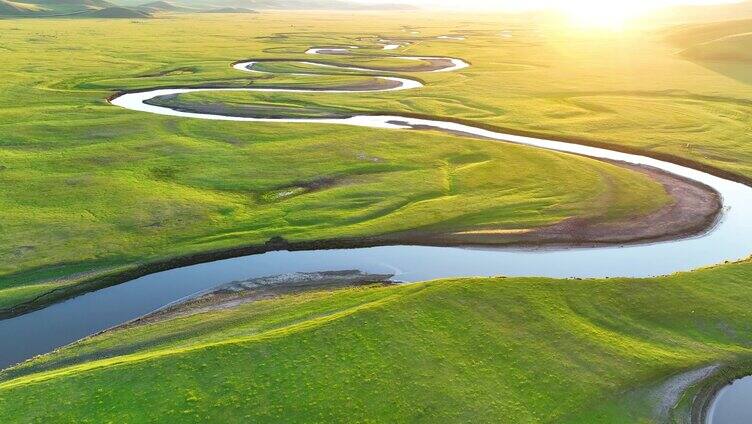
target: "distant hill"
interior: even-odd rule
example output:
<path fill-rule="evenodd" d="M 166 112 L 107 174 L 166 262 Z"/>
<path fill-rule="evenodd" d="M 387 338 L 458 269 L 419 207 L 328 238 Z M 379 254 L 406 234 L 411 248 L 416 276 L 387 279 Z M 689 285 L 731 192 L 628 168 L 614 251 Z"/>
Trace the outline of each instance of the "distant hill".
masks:
<path fill-rule="evenodd" d="M 257 10 L 412 10 L 416 7 L 398 3 L 367 4 L 344 0 L 181 0 L 174 2 L 159 0 L 143 4 L 141 0 L 113 0 L 118 4 L 113 4 L 106 0 L 23 0 L 23 2 L 11 0 L 0 0 L 0 16 L 41 16 L 66 15 L 108 17 L 126 17 L 135 18 L 156 13 L 172 12 L 170 13 L 205 11 L 211 13 L 253 13 Z"/>
<path fill-rule="evenodd" d="M 181 0 L 174 3 L 179 5 L 196 9 L 209 10 L 214 10 L 228 8 L 238 8 L 256 10 L 412 10 L 417 8 L 409 5 L 394 3 L 372 4 L 360 3 L 356 1 L 338 0 Z M 118 4 L 129 6 L 138 6 L 139 0 L 116 0 Z"/>
<path fill-rule="evenodd" d="M 681 53 L 684 57 L 696 60 L 735 61 L 752 61 L 752 19 L 684 25 L 672 29 L 666 32 L 666 39 L 673 44 L 682 49 Z"/>
<path fill-rule="evenodd" d="M 26 0 L 22 1 L 4 0 L 0 0 L 0 15 L 9 16 L 30 16 L 35 17 L 69 15 L 109 8 L 116 6 L 105 0 Z"/>
<path fill-rule="evenodd" d="M 406 10 L 404 11 L 413 10 L 419 10 L 419 8 L 415 6 L 407 4 L 399 3 L 392 3 L 366 4 L 350 3 L 349 8 L 357 10 Z"/>
<path fill-rule="evenodd" d="M 194 9 L 178 5 L 165 1 L 155 1 L 149 3 L 138 5 L 136 9 L 147 12 L 151 13 L 164 12 L 192 12 L 196 10 Z"/>
<path fill-rule="evenodd" d="M 110 7 L 115 5 L 105 0 L 34 0 L 33 3 L 43 5 L 55 6 L 56 5 L 60 6 L 63 5 L 78 6 L 83 5 L 93 7 Z"/>
<path fill-rule="evenodd" d="M 203 13 L 248 13 L 253 14 L 258 12 L 254 10 L 245 8 L 229 7 L 225 7 L 221 8 L 213 9 L 203 11 Z"/>
<path fill-rule="evenodd" d="M 740 19 L 738 20 L 730 20 L 717 22 L 686 24 L 672 27 L 665 31 L 667 39 L 673 43 L 688 46 L 694 44 L 707 42 L 722 37 L 743 33 L 750 29 L 752 19 Z"/>
<path fill-rule="evenodd" d="M 21 16 L 30 15 L 48 10 L 39 5 L 35 4 L 31 4 L 16 2 L 5 0 L 0 0 L 0 15 L 17 16 Z"/>
<path fill-rule="evenodd" d="M 685 24 L 665 31 L 665 39 L 680 49 L 678 54 L 685 59 L 696 63 L 706 68 L 748 84 L 752 84 L 752 19 L 696 24 Z"/>
<path fill-rule="evenodd" d="M 152 14 L 139 10 L 116 6 L 114 7 L 109 7 L 85 12 L 75 15 L 75 17 L 104 18 L 138 18 L 136 19 L 150 18 Z"/>

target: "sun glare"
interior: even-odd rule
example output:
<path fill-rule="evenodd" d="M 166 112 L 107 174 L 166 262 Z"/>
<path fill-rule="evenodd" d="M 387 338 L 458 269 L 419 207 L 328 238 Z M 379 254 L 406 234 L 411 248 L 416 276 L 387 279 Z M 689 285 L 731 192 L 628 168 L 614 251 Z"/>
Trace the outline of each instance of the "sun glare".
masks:
<path fill-rule="evenodd" d="M 607 1 L 599 0 L 574 0 L 566 2 L 558 8 L 570 19 L 572 23 L 578 26 L 618 30 L 624 27 L 627 22 L 646 12 L 650 8 L 645 3 L 641 2 L 626 0 Z"/>

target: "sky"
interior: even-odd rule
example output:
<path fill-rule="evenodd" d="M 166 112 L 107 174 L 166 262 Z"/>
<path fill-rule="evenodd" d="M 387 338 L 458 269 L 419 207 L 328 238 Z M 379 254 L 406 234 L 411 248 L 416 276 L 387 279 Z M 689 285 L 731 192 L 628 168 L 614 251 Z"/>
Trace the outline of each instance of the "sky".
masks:
<path fill-rule="evenodd" d="M 463 0 L 459 2 L 455 0 L 396 0 L 392 1 L 378 0 L 360 0 L 364 2 L 377 3 L 406 3 L 418 5 L 424 7 L 443 7 L 456 8 L 458 4 L 462 4 L 462 8 L 518 10 L 529 10 L 545 8 L 561 10 L 566 9 L 593 7 L 603 8 L 610 7 L 633 10 L 646 10 L 679 4 L 707 4 L 732 3 L 740 0 Z"/>
<path fill-rule="evenodd" d="M 404 3 L 413 4 L 424 8 L 473 10 L 482 9 L 493 9 L 509 11 L 549 10 L 557 12 L 566 17 L 577 27 L 598 27 L 606 29 L 621 29 L 640 18 L 649 16 L 651 11 L 678 5 L 707 5 L 738 2 L 743 0 L 460 0 L 393 0 L 392 3 Z M 389 0 L 364 0 L 368 2 L 385 3 Z"/>

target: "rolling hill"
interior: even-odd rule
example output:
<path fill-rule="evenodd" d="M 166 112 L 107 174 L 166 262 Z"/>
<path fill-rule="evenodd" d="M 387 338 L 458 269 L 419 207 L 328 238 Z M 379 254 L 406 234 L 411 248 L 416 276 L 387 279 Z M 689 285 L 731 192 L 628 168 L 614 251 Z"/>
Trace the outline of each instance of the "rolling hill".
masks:
<path fill-rule="evenodd" d="M 101 18 L 126 18 L 137 19 L 150 18 L 151 14 L 147 12 L 123 7 L 114 6 L 85 12 L 76 15 L 76 17 Z"/>
<path fill-rule="evenodd" d="M 191 12 L 195 11 L 194 9 L 177 5 L 166 1 L 156 1 L 140 5 L 137 8 L 138 10 L 150 13 L 173 12 Z"/>
<path fill-rule="evenodd" d="M 9 0 L 0 0 L 0 16 L 31 16 L 35 17 L 69 15 L 80 17 L 89 17 L 142 18 L 155 13 L 187 13 L 203 11 L 210 13 L 253 13 L 257 10 L 411 10 L 415 7 L 399 4 L 364 4 L 353 2 L 336 0 L 332 1 L 316 0 L 183 0 L 179 4 L 165 1 L 157 1 L 141 4 L 139 0 L 121 0 L 114 4 L 104 0 L 30 0 L 31 2 L 16 2 Z"/>
<path fill-rule="evenodd" d="M 105 0 L 34 0 L 33 3 L 39 5 L 46 6 L 50 8 L 67 7 L 76 7 L 99 8 L 111 7 L 115 5 Z"/>
<path fill-rule="evenodd" d="M 27 2 L 16 2 L 8 0 L 0 0 L 0 16 L 29 16 L 34 17 L 49 16 L 72 15 L 114 7 L 115 5 L 105 0 L 35 0 Z"/>
<path fill-rule="evenodd" d="M 251 9 L 234 7 L 224 7 L 203 11 L 203 13 L 246 13 L 250 14 L 259 13 L 256 11 Z"/>
<path fill-rule="evenodd" d="M 37 4 L 33 4 L 14 2 L 7 0 L 0 0 L 0 15 L 21 16 L 33 14 L 43 12 L 47 10 L 43 7 Z"/>
<path fill-rule="evenodd" d="M 751 19 L 737 20 L 705 24 L 685 25 L 668 31 L 667 39 L 674 44 L 684 49 L 682 53 L 685 57 L 708 60 L 738 61 L 751 59 L 750 49 L 752 42 L 752 18 Z"/>
<path fill-rule="evenodd" d="M 155 13 L 164 13 L 193 12 L 197 10 L 177 5 L 166 1 L 156 1 L 132 7 L 119 6 L 104 0 L 33 0 L 35 3 L 25 3 L 6 0 L 0 0 L 0 16 L 34 17 L 57 16 L 63 16 L 77 18 L 124 18 L 139 19 L 148 18 Z"/>
<path fill-rule="evenodd" d="M 752 83 L 752 19 L 738 20 L 700 24 L 690 24 L 674 28 L 666 32 L 666 39 L 680 49 L 679 55 L 685 59 L 727 76 L 746 83 Z"/>
<path fill-rule="evenodd" d="M 393 3 L 373 4 L 366 4 L 353 1 L 335 0 L 183 0 L 178 3 L 182 6 L 198 9 L 211 10 L 228 7 L 258 10 L 411 10 L 416 8 L 409 5 Z M 139 0 L 119 0 L 118 4 L 126 6 L 138 6 Z"/>

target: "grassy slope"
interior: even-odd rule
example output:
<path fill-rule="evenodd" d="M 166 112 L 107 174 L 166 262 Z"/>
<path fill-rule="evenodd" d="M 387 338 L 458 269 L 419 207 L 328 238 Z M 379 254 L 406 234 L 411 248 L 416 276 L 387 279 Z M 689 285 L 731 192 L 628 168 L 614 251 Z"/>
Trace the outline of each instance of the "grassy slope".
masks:
<path fill-rule="evenodd" d="M 687 25 L 666 32 L 667 40 L 681 49 L 680 56 L 709 69 L 748 84 L 752 83 L 752 29 L 752 19 L 738 20 L 691 25 Z"/>
<path fill-rule="evenodd" d="M 139 19 L 150 18 L 151 16 L 150 12 L 125 8 L 123 7 L 105 7 L 107 8 L 84 12 L 76 17 L 102 18 Z"/>
<path fill-rule="evenodd" d="M 41 12 L 45 10 L 41 5 L 31 4 L 16 2 L 5 0 L 0 0 L 0 15 L 18 16 L 22 16 L 32 14 L 36 12 Z"/>
<path fill-rule="evenodd" d="M 277 234 L 297 240 L 377 234 L 417 227 L 450 231 L 477 227 L 524 228 L 549 224 L 571 216 L 621 217 L 651 210 L 667 201 L 658 186 L 630 172 L 589 160 L 447 136 L 341 127 L 223 123 L 153 116 L 112 108 L 103 99 L 116 89 L 220 80 L 248 83 L 250 76 L 228 68 L 231 60 L 257 55 L 278 56 L 261 50 L 273 47 L 300 52 L 312 44 L 344 38 L 333 34 L 307 35 L 291 42 L 259 39 L 303 21 L 305 15 L 267 14 L 252 18 L 195 16 L 146 22 L 44 20 L 0 21 L 5 59 L 0 67 L 0 258 L 0 308 L 51 290 L 50 286 L 76 283 L 76 275 L 187 253 L 262 242 Z M 362 95 L 353 100 L 337 96 L 322 101 L 343 101 L 361 108 L 413 109 L 475 118 L 459 105 L 476 92 L 458 89 L 473 79 L 461 74 L 423 75 L 432 85 L 423 92 Z M 324 177 L 338 181 L 332 188 L 296 196 L 279 195 Z M 411 51 L 455 53 L 451 43 L 427 44 Z M 339 27 L 359 35 L 375 28 L 361 29 L 338 14 Z M 436 94 L 443 90 L 453 98 L 438 110 Z M 387 21 L 382 29 L 400 34 L 398 22 Z M 496 64 L 490 57 L 478 58 L 478 64 L 487 61 L 484 74 Z M 485 115 L 500 108 L 494 99 Z M 324 19 L 317 30 L 331 27 Z M 402 63 L 385 59 L 385 65 Z M 269 83 L 291 81 L 286 77 Z"/>
<path fill-rule="evenodd" d="M 84 16 L 90 11 L 95 11 L 99 9 L 111 7 L 115 5 L 104 0 L 32 0 L 10 1 L 4 0 L 0 2 L 0 17 L 39 17 L 60 15 L 79 16 Z"/>
<path fill-rule="evenodd" d="M 42 421 L 49 422 L 238 421 L 269 422 L 289 421 L 470 422 L 652 422 L 655 404 L 652 389 L 670 375 L 712 362 L 729 361 L 752 354 L 750 261 L 669 277 L 641 280 L 474 279 L 430 282 L 401 287 L 357 289 L 292 296 L 108 334 L 32 362 L 5 375 L 0 383 L 0 416 L 7 422 Z"/>

